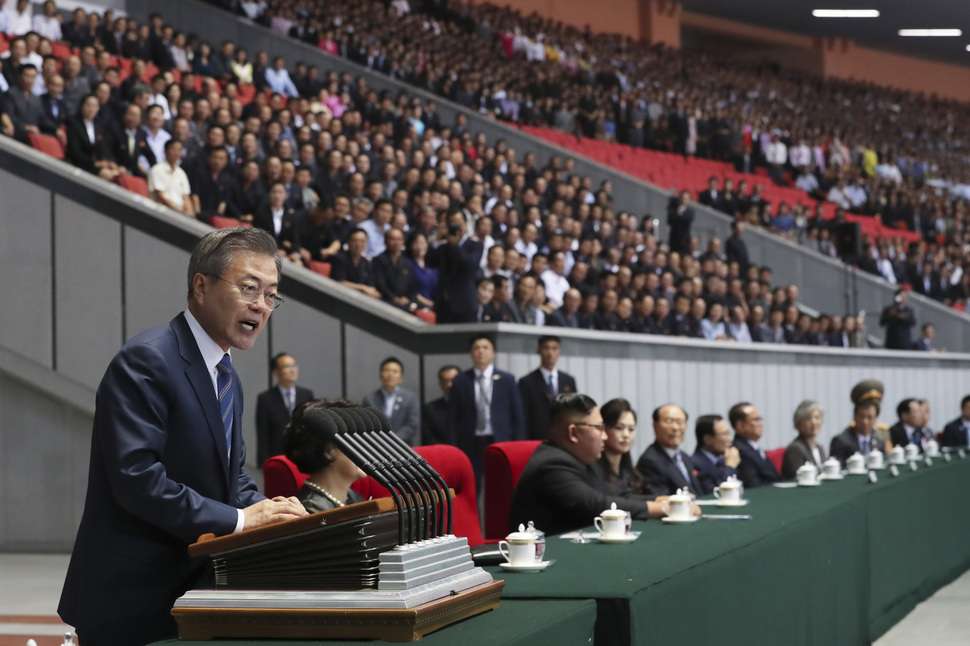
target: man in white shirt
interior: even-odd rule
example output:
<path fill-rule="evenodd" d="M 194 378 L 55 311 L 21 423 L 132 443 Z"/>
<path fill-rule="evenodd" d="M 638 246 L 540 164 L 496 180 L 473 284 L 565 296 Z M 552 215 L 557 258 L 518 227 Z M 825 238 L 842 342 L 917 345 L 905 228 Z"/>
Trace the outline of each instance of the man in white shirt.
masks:
<path fill-rule="evenodd" d="M 29 0 L 17 0 L 15 8 L 8 10 L 7 21 L 7 33 L 11 35 L 21 36 L 26 34 L 32 30 L 31 9 Z"/>
<path fill-rule="evenodd" d="M 173 138 L 166 142 L 164 147 L 165 161 L 157 164 L 151 168 L 148 177 L 148 188 L 150 197 L 159 203 L 190 217 L 194 218 L 195 214 L 193 202 L 189 197 L 191 189 L 187 175 L 179 165 L 182 154 L 182 142 Z"/>
<path fill-rule="evenodd" d="M 555 251 L 550 256 L 549 266 L 540 276 L 544 283 L 547 299 L 558 308 L 562 306 L 563 298 L 564 294 L 570 287 L 569 283 L 564 274 L 565 270 L 565 254 L 561 251 Z"/>
<path fill-rule="evenodd" d="M 164 123 L 164 112 L 161 106 L 157 105 L 152 105 L 147 109 L 146 142 L 153 155 L 155 160 L 165 159 L 165 144 L 172 136 L 162 127 Z M 138 161 L 139 165 L 146 174 L 150 171 L 151 165 L 144 155 Z"/>
<path fill-rule="evenodd" d="M 776 132 L 771 134 L 771 141 L 765 149 L 765 157 L 769 167 L 769 175 L 775 183 L 779 185 L 783 183 L 783 169 L 788 157 L 787 145 L 780 141 L 779 134 Z"/>
<path fill-rule="evenodd" d="M 33 17 L 33 30 L 41 36 L 46 37 L 53 42 L 57 42 L 63 40 L 60 19 L 58 21 L 56 4 L 51 0 L 47 0 L 43 6 L 43 12 Z"/>

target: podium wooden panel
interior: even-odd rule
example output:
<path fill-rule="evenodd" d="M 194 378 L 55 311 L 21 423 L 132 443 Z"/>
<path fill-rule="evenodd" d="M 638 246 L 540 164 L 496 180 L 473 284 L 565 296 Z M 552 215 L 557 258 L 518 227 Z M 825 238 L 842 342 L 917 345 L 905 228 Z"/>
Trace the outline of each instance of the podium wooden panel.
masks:
<path fill-rule="evenodd" d="M 496 580 L 408 609 L 315 609 L 173 608 L 172 613 L 179 625 L 179 638 L 202 640 L 222 638 L 332 639 L 376 639 L 399 642 L 418 640 L 423 636 L 455 622 L 499 607 L 499 597 L 505 581 Z"/>

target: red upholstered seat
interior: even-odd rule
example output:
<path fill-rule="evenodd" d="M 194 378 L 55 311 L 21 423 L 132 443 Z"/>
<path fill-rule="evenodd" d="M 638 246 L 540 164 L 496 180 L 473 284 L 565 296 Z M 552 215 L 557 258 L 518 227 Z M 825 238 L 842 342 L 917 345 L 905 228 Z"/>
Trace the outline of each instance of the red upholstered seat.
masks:
<path fill-rule="evenodd" d="M 144 197 L 148 197 L 148 184 L 146 180 L 139 177 L 127 175 L 118 175 L 115 180 L 118 185 L 128 190 Z"/>
<path fill-rule="evenodd" d="M 332 263 L 310 260 L 307 264 L 308 268 L 322 276 L 329 277 L 331 272 L 332 267 Z"/>
<path fill-rule="evenodd" d="M 536 441 L 512 441 L 496 443 L 486 447 L 484 454 L 484 508 L 485 536 L 489 539 L 502 539 L 508 534 L 508 520 L 514 488 L 526 464 L 540 442 Z"/>
<path fill-rule="evenodd" d="M 218 229 L 239 226 L 253 226 L 249 223 L 246 223 L 234 218 L 212 215 L 209 220 L 210 225 Z"/>
<path fill-rule="evenodd" d="M 781 473 L 782 469 L 782 464 L 785 448 L 779 448 L 767 451 L 766 450 L 766 454 L 773 464 L 778 472 Z"/>
<path fill-rule="evenodd" d="M 454 515 L 452 531 L 455 535 L 467 538 L 470 547 L 484 543 L 478 516 L 477 496 L 474 475 L 470 461 L 463 451 L 451 445 L 438 444 L 415 447 L 415 451 L 423 457 L 442 477 L 447 485 L 454 490 L 453 511 Z M 388 497 L 390 493 L 369 477 L 354 483 L 352 488 L 366 498 Z"/>
<path fill-rule="evenodd" d="M 265 462 L 263 468 L 264 481 L 263 492 L 269 499 L 278 496 L 294 496 L 308 476 L 299 471 L 294 463 L 283 455 L 278 455 L 268 458 Z"/>
<path fill-rule="evenodd" d="M 56 137 L 32 132 L 28 132 L 28 140 L 32 147 L 40 151 L 57 159 L 63 160 L 65 156 L 64 148 L 60 142 Z"/>
<path fill-rule="evenodd" d="M 423 321 L 432 325 L 436 323 L 436 315 L 434 311 L 430 309 L 426 308 L 417 308 L 414 313 L 417 317 Z"/>

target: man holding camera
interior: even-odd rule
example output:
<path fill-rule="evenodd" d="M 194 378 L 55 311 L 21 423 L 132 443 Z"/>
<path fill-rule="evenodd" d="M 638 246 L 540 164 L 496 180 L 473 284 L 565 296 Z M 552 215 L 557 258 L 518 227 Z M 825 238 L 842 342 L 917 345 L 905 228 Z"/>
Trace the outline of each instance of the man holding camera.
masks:
<path fill-rule="evenodd" d="M 434 301 L 437 323 L 449 323 L 476 322 L 477 296 L 475 281 L 479 263 L 483 250 L 483 242 L 466 235 L 466 224 L 464 216 L 459 210 L 448 215 L 444 241 L 428 256 L 428 265 L 438 269 L 439 280 Z"/>
<path fill-rule="evenodd" d="M 880 326 L 886 327 L 885 340 L 885 349 L 908 350 L 912 349 L 911 329 L 916 323 L 914 311 L 908 304 L 908 291 L 904 289 L 898 289 L 895 294 L 893 303 L 884 309 L 880 318 Z"/>

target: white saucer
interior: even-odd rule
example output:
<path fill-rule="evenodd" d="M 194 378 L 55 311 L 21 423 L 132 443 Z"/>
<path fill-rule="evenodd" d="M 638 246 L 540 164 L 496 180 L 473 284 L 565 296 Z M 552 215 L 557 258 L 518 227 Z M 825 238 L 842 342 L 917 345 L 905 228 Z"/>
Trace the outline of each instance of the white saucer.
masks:
<path fill-rule="evenodd" d="M 673 524 L 687 524 L 695 522 L 701 518 L 698 516 L 691 516 L 691 517 L 680 519 L 682 518 L 678 518 L 664 517 L 661 520 L 666 523 Z"/>
<path fill-rule="evenodd" d="M 833 475 L 827 475 L 823 474 L 818 477 L 823 480 L 841 480 L 845 477 L 840 473 L 841 474 Z"/>
<path fill-rule="evenodd" d="M 719 499 L 716 506 L 721 507 L 741 507 L 746 505 L 750 502 L 746 499 L 742 499 L 742 500 L 735 502 L 720 500 Z"/>
<path fill-rule="evenodd" d="M 601 536 L 596 538 L 601 543 L 611 544 L 629 543 L 635 541 L 639 537 L 639 533 L 631 533 L 626 534 L 621 537 L 613 537 L 609 538 Z"/>
<path fill-rule="evenodd" d="M 888 467 L 887 466 L 885 462 L 882 466 L 874 467 L 867 467 L 868 470 L 884 470 Z M 901 464 L 905 464 L 905 462 L 903 463 L 899 463 Z M 889 463 L 892 464 L 896 464 L 894 463 Z"/>
<path fill-rule="evenodd" d="M 846 472 L 850 475 L 867 475 L 868 471 L 867 469 L 863 469 L 861 470 L 849 470 Z"/>
<path fill-rule="evenodd" d="M 908 460 L 904 459 L 901 461 L 896 461 L 890 460 L 889 463 L 891 465 L 899 466 L 903 466 L 906 465 L 907 461 Z"/>
<path fill-rule="evenodd" d="M 547 561 L 537 562 L 533 564 L 514 566 L 510 563 L 502 563 L 498 565 L 504 570 L 514 572 L 523 572 L 527 573 L 536 572 L 540 572 L 550 565 L 555 562 L 555 559 Z"/>
<path fill-rule="evenodd" d="M 797 483 L 799 487 L 800 486 L 805 487 L 820 486 L 821 482 L 817 481 L 816 482 L 808 483 Z"/>

